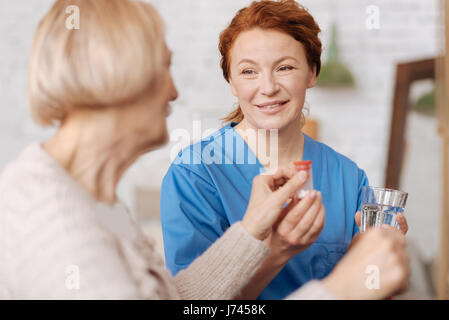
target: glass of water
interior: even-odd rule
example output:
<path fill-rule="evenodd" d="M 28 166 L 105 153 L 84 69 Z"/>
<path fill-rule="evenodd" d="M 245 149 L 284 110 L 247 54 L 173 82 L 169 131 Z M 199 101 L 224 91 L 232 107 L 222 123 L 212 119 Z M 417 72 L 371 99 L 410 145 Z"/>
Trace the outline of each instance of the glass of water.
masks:
<path fill-rule="evenodd" d="M 382 227 L 382 225 L 390 225 L 399 230 L 399 227 L 396 218 L 398 213 L 403 213 L 407 201 L 408 193 L 396 190 L 378 187 L 364 186 L 362 189 L 362 199 L 361 204 L 362 208 L 360 232 L 365 232 L 370 227 Z"/>

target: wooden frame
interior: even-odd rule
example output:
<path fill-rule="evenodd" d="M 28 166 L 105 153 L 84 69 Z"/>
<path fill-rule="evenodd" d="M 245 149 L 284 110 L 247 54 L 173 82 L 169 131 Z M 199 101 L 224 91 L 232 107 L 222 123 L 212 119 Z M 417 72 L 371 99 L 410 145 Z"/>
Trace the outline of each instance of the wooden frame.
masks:
<path fill-rule="evenodd" d="M 399 189 L 403 160 L 405 142 L 404 138 L 406 122 L 410 104 L 409 99 L 410 87 L 414 81 L 428 79 L 436 79 L 437 83 L 436 99 L 437 107 L 437 113 L 439 121 L 439 128 L 438 132 L 442 138 L 442 182 L 441 187 L 442 197 L 442 204 L 440 224 L 440 246 L 438 264 L 437 287 L 437 299 L 448 299 L 449 243 L 449 169 L 448 165 L 449 161 L 449 90 L 446 78 L 449 73 L 449 57 L 445 56 L 443 57 L 398 64 L 396 72 L 395 92 L 394 93 L 389 146 L 385 182 L 386 187 L 394 189 Z M 446 52 L 449 52 L 449 41 L 446 41 Z M 449 22 L 446 25 L 446 32 L 449 36 Z M 449 6 L 446 6 L 446 13 L 449 17 Z"/>
<path fill-rule="evenodd" d="M 386 188 L 399 189 L 399 185 L 402 167 L 405 141 L 404 136 L 407 116 L 409 109 L 409 94 L 411 85 L 414 81 L 435 78 L 435 59 L 428 59 L 424 60 L 398 64 L 396 71 L 396 78 L 391 122 L 389 146 L 385 182 Z"/>
<path fill-rule="evenodd" d="M 436 65 L 436 96 L 437 114 L 439 122 L 438 132 L 441 137 L 441 157 L 442 165 L 441 194 L 440 240 L 440 246 L 438 268 L 437 296 L 439 300 L 448 299 L 449 295 L 448 289 L 449 287 L 449 279 L 448 275 L 449 267 L 449 0 L 440 0 L 440 10 L 445 13 L 442 16 L 445 22 L 441 21 L 444 26 L 444 33 L 439 35 L 439 41 L 445 45 L 441 50 L 441 57 L 437 58 Z"/>

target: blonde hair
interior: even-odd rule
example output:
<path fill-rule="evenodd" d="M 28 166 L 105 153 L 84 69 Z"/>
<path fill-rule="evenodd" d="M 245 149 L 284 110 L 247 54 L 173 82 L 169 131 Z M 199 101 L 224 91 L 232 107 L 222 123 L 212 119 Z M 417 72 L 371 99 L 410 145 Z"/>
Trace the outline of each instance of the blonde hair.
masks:
<path fill-rule="evenodd" d="M 166 63 L 167 56 L 161 19 L 154 8 L 150 5 L 142 2 L 130 0 L 57 0 L 41 22 L 35 33 L 29 63 L 28 95 L 32 116 L 37 123 L 47 126 L 60 123 L 73 108 L 101 108 L 134 102 L 140 97 L 154 89 Z M 70 15 L 66 9 L 75 6 L 79 9 L 79 29 L 68 28 L 66 23 Z"/>

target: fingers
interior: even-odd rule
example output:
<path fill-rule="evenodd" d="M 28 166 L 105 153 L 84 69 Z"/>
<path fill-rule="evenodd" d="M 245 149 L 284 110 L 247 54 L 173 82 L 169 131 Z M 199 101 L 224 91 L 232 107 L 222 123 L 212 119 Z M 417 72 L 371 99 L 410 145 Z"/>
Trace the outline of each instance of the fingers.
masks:
<path fill-rule="evenodd" d="M 406 219 L 402 213 L 398 213 L 397 216 L 397 221 L 399 226 L 399 230 L 405 235 L 407 233 L 408 229 L 408 225 Z M 359 228 L 360 228 L 361 222 L 361 214 L 360 212 L 356 212 L 355 217 L 355 221 Z"/>
<path fill-rule="evenodd" d="M 278 168 L 275 173 L 271 174 L 261 174 L 257 176 L 253 179 L 253 184 L 260 188 L 261 186 L 265 187 L 268 186 L 272 191 L 276 191 L 280 187 L 286 184 L 290 180 L 295 177 L 298 173 L 293 165 L 289 165 Z"/>
<path fill-rule="evenodd" d="M 397 216 L 397 220 L 399 227 L 400 231 L 405 235 L 407 233 L 408 229 L 408 225 L 405 217 L 402 213 L 398 213 Z"/>
<path fill-rule="evenodd" d="M 306 181 L 307 177 L 307 173 L 303 171 L 298 174 L 294 173 L 293 168 L 284 167 L 279 170 L 273 175 L 259 175 L 254 178 L 250 201 L 246 212 L 242 222 L 247 231 L 257 238 L 261 239 L 265 239 L 269 232 L 282 214 L 284 205 L 289 199 L 294 202 L 297 200 L 296 193 Z M 275 181 L 281 179 L 286 179 L 290 176 L 289 180 L 281 187 L 274 191 L 275 187 Z"/>
<path fill-rule="evenodd" d="M 276 221 L 272 228 L 278 228 L 280 224 L 281 223 L 283 222 L 285 217 L 298 202 L 299 202 L 298 198 L 293 198 L 287 202 L 287 206 L 283 208 L 283 209 L 281 213 L 278 218 L 277 223 Z"/>
<path fill-rule="evenodd" d="M 407 286 L 407 281 L 410 271 L 408 266 L 409 258 L 404 247 L 405 243 L 405 236 L 395 229 L 373 228 L 370 229 L 354 238 L 351 248 L 343 258 L 337 265 L 331 275 L 325 279 L 326 283 L 330 283 L 331 288 L 346 298 L 351 299 L 351 294 L 354 298 L 361 299 L 377 299 L 390 296 L 399 290 L 403 290 Z M 378 275 L 379 287 L 375 290 L 367 290 L 366 281 L 367 268 L 370 264 L 378 268 Z"/>
<path fill-rule="evenodd" d="M 313 223 L 308 232 L 305 236 L 308 239 L 317 238 L 321 231 L 324 227 L 325 221 L 325 209 L 323 205 L 321 204 L 318 214 L 313 222 Z"/>
<path fill-rule="evenodd" d="M 386 247 L 388 250 L 384 253 L 384 257 L 390 257 L 387 267 L 390 271 L 390 278 L 391 284 L 397 288 L 396 293 L 399 293 L 406 289 L 408 284 L 408 279 L 410 274 L 409 263 L 409 257 L 406 250 L 406 237 L 400 232 L 396 229 L 392 228 L 383 229 L 384 234 L 383 235 L 387 242 L 386 241 L 387 246 Z"/>
<path fill-rule="evenodd" d="M 403 250 L 405 249 L 407 243 L 406 238 L 403 234 L 396 229 L 390 226 L 385 225 L 381 228 L 370 228 L 365 232 L 358 235 L 358 237 L 354 238 L 350 245 L 351 249 L 361 245 L 369 246 L 370 243 L 372 247 L 379 247 L 381 243 L 385 243 L 388 247 Z"/>
<path fill-rule="evenodd" d="M 302 171 L 297 174 L 294 174 L 284 185 L 274 192 L 273 192 L 271 196 L 275 199 L 276 204 L 281 204 L 282 205 L 300 189 L 305 182 L 307 178 L 307 173 L 303 171 Z"/>
<path fill-rule="evenodd" d="M 303 186 L 307 179 L 307 173 L 304 171 L 297 173 L 295 166 L 285 166 L 280 168 L 272 175 L 259 175 L 254 178 L 249 205 L 242 222 L 247 231 L 259 239 L 265 239 L 275 224 L 279 221 L 279 217 L 285 215 L 288 211 L 284 210 L 284 204 L 290 201 L 294 208 L 297 201 L 297 191 Z M 277 184 L 283 184 L 279 187 Z"/>
<path fill-rule="evenodd" d="M 312 228 L 315 222 L 319 226 L 324 219 L 324 209 L 322 213 L 323 217 L 316 221 L 322 207 L 321 194 L 315 191 L 311 191 L 290 210 L 279 226 L 279 232 L 286 235 L 291 233 L 293 238 L 297 239 L 306 235 Z M 317 232 L 313 229 L 313 233 Z"/>
<path fill-rule="evenodd" d="M 274 191 L 278 189 L 278 188 L 282 186 L 297 173 L 293 164 L 285 166 L 284 166 L 277 169 L 274 173 L 270 174 L 264 174 L 265 176 L 269 175 L 272 180 L 272 190 Z"/>
<path fill-rule="evenodd" d="M 306 213 L 313 204 L 316 197 L 314 192 L 308 192 L 304 198 L 296 203 L 287 213 L 285 217 L 279 226 L 279 232 L 283 234 L 288 234 L 292 230 L 293 230 L 298 223 Z"/>
<path fill-rule="evenodd" d="M 253 187 L 253 189 L 257 190 L 261 188 L 267 188 L 272 189 L 272 188 L 274 184 L 274 180 L 272 175 L 265 175 L 262 174 L 255 176 L 252 183 Z"/>
<path fill-rule="evenodd" d="M 405 236 L 395 228 L 387 225 L 386 225 L 381 229 L 376 229 L 381 231 L 381 236 L 386 238 L 392 242 L 392 244 L 396 246 L 401 248 L 405 248 L 407 244 L 407 241 Z"/>
<path fill-rule="evenodd" d="M 293 177 L 296 173 L 297 172 L 294 165 L 292 164 L 290 165 L 284 166 L 279 168 L 276 171 L 272 176 L 274 180 L 284 179 L 287 180 Z"/>
<path fill-rule="evenodd" d="M 355 221 L 358 227 L 360 228 L 361 222 L 361 214 L 358 210 L 358 212 L 356 212 L 355 217 Z"/>
<path fill-rule="evenodd" d="M 317 192 L 313 203 L 301 220 L 294 228 L 293 233 L 298 237 L 302 237 L 306 238 L 310 235 L 315 234 L 319 230 L 323 227 L 320 225 L 323 220 L 318 218 L 321 212 L 322 218 L 324 218 L 324 207 L 322 204 L 321 193 Z M 312 228 L 316 222 L 316 228 Z"/>

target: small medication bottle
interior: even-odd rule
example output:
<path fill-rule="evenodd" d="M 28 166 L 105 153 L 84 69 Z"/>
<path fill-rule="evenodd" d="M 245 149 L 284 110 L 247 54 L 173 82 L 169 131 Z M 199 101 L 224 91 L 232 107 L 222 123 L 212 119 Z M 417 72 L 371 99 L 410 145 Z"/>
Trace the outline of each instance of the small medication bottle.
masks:
<path fill-rule="evenodd" d="M 300 199 L 304 198 L 308 191 L 312 190 L 314 189 L 313 182 L 312 165 L 312 161 L 310 160 L 307 160 L 303 161 L 298 161 L 294 162 L 295 167 L 298 172 L 303 171 L 303 170 L 307 172 L 307 179 L 305 183 L 302 188 L 298 191 L 298 198 Z"/>

